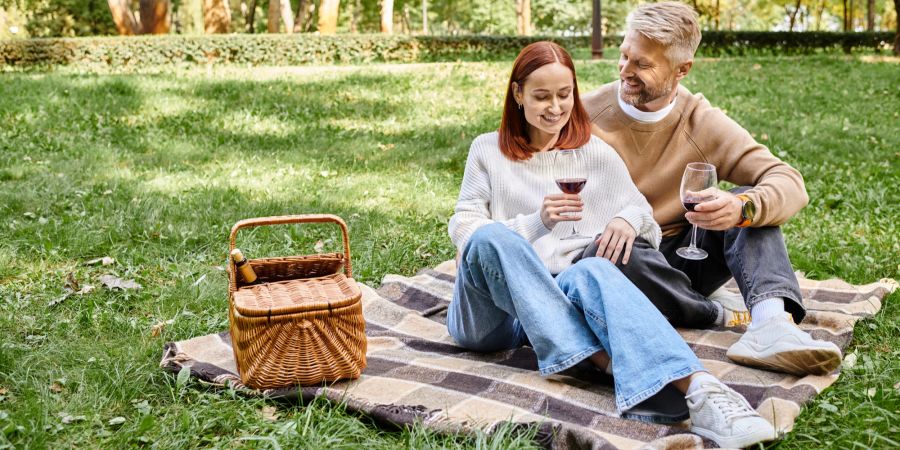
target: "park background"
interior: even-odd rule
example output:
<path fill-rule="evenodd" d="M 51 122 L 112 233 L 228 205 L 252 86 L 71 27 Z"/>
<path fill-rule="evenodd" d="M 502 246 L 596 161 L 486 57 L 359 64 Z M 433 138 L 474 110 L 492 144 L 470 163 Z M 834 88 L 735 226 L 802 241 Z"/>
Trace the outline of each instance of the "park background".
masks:
<path fill-rule="evenodd" d="M 224 393 L 159 370 L 162 344 L 227 329 L 225 264 L 228 231 L 239 218 L 324 211 L 342 216 L 349 223 L 356 279 L 375 287 L 387 273 L 409 275 L 453 257 L 455 252 L 446 233 L 471 139 L 497 127 L 512 58 L 527 43 L 544 37 L 559 41 L 574 54 L 582 92 L 616 79 L 617 49 L 626 13 L 637 1 L 602 2 L 600 28 L 592 27 L 597 1 L 357 0 L 288 1 L 160 0 L 0 0 L 0 448 L 100 447 L 227 448 L 532 448 L 528 435 L 502 430 L 494 435 L 443 436 L 424 429 L 390 430 L 327 402 L 286 406 Z M 793 264 L 810 278 L 866 283 L 900 273 L 898 153 L 900 146 L 900 60 L 896 57 L 897 1 L 811 0 L 688 1 L 700 13 L 704 32 L 699 58 L 684 85 L 710 99 L 805 177 L 811 204 L 783 227 Z M 769 448 L 895 448 L 900 446 L 900 295 L 894 292 L 876 317 L 858 323 L 839 381 L 804 408 L 793 432 Z M 281 227 L 249 233 L 241 246 L 251 257 L 339 250 L 340 237 L 328 226 Z M 140 288 L 106 289 L 99 278 L 105 275 Z M 605 34 L 602 58 L 591 40 L 595 29 Z"/>

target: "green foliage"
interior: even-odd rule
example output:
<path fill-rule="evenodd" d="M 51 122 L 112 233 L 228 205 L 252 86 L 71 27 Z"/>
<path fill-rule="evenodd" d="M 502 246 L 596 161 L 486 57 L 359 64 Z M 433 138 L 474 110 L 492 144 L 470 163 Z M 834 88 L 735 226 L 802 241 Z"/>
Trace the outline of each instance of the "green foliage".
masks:
<path fill-rule="evenodd" d="M 350 64 L 376 62 L 425 62 L 467 60 L 510 60 L 528 43 L 544 39 L 556 41 L 574 53 L 589 48 L 589 37 L 442 36 L 370 35 L 321 36 L 303 35 L 152 36 L 14 40 L 0 41 L 0 64 L 11 66 L 70 66 L 95 69 L 109 67 L 123 69 L 146 67 L 206 64 L 226 64 L 278 66 L 330 63 Z M 891 33 L 796 33 L 774 32 L 705 32 L 698 54 L 711 56 L 741 54 L 791 54 L 824 51 L 879 50 L 892 40 Z M 617 36 L 606 36 L 606 46 L 617 46 L 621 39 Z"/>
<path fill-rule="evenodd" d="M 108 34 L 115 34 L 115 27 L 106 1 L 96 0 L 1 0 L 0 5 L 0 13 L 4 9 L 8 9 L 10 16 L 25 24 L 20 36 L 39 37 L 55 37 L 88 36 Z M 0 38 L 4 37 L 7 30 L 0 30 Z"/>

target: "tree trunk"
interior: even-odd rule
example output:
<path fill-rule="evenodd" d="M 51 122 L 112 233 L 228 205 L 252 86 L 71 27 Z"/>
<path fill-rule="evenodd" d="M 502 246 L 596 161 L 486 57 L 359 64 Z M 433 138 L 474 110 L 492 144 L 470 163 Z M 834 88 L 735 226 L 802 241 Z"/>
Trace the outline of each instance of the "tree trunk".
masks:
<path fill-rule="evenodd" d="M 246 22 L 247 20 L 247 29 L 250 34 L 255 33 L 255 15 L 257 4 L 257 0 L 251 0 L 247 17 Z"/>
<path fill-rule="evenodd" d="M 422 0 L 422 33 L 426 36 L 428 33 L 428 13 L 427 0 Z"/>
<path fill-rule="evenodd" d="M 719 30 L 720 16 L 720 2 L 721 1 L 717 0 L 715 2 L 715 30 L 717 31 Z"/>
<path fill-rule="evenodd" d="M 849 32 L 848 10 L 847 5 L 848 0 L 843 0 L 843 31 L 847 32 L 848 30 Z"/>
<path fill-rule="evenodd" d="M 284 23 L 285 27 L 285 33 L 289 34 L 293 33 L 294 26 L 293 13 L 291 6 L 290 0 L 281 0 L 281 9 L 280 7 L 281 18 Z"/>
<path fill-rule="evenodd" d="M 393 30 L 393 0 L 382 0 L 381 15 L 381 33 L 392 34 Z"/>
<path fill-rule="evenodd" d="M 269 0 L 269 3 L 267 13 L 267 33 L 278 33 L 280 29 L 280 0 Z"/>
<path fill-rule="evenodd" d="M 867 31 L 874 31 L 875 25 L 875 10 L 876 6 L 875 4 L 875 0 L 868 0 L 867 7 Z"/>
<path fill-rule="evenodd" d="M 294 33 L 298 33 L 307 31 L 307 27 L 309 19 L 309 8 L 310 4 L 309 0 L 300 0 L 298 6 L 297 13 L 294 22 Z"/>
<path fill-rule="evenodd" d="M 531 0 L 516 0 L 517 28 L 517 34 L 521 36 L 530 36 L 532 31 L 531 22 Z"/>
<path fill-rule="evenodd" d="M 896 27 L 894 43 L 893 50 L 895 56 L 900 56 L 900 0 L 894 0 L 895 12 L 895 19 Z"/>
<path fill-rule="evenodd" d="M 183 21 L 183 32 L 186 34 L 202 34 L 204 30 L 203 11 L 202 0 L 182 0 L 180 8 L 182 10 L 179 14 Z"/>
<path fill-rule="evenodd" d="M 825 7 L 825 0 L 821 0 L 819 6 L 817 10 L 816 23 L 816 31 L 820 31 L 821 29 L 821 25 L 822 17 Z"/>
<path fill-rule="evenodd" d="M 801 6 L 802 0 L 797 0 L 794 9 L 789 15 L 789 32 L 792 32 L 795 24 L 796 22 L 796 18 Z"/>
<path fill-rule="evenodd" d="M 592 0 L 592 42 L 591 40 L 592 59 L 603 59 L 603 45 L 601 0 Z"/>
<path fill-rule="evenodd" d="M 408 35 L 411 34 L 409 6 L 408 4 L 404 4 L 403 11 L 402 19 L 403 23 L 403 32 Z"/>
<path fill-rule="evenodd" d="M 135 35 L 141 33 L 137 21 L 133 13 L 130 8 L 130 0 L 108 0 L 108 5 L 112 15 L 113 20 L 120 35 Z"/>
<path fill-rule="evenodd" d="M 335 34 L 337 27 L 340 0 L 322 0 L 319 9 L 318 30 L 320 34 Z"/>
<path fill-rule="evenodd" d="M 167 34 L 170 29 L 169 0 L 139 0 L 142 31 L 143 34 Z"/>
<path fill-rule="evenodd" d="M 225 0 L 204 0 L 204 16 L 205 30 L 207 34 L 228 33 L 231 19 L 231 13 L 229 3 Z"/>

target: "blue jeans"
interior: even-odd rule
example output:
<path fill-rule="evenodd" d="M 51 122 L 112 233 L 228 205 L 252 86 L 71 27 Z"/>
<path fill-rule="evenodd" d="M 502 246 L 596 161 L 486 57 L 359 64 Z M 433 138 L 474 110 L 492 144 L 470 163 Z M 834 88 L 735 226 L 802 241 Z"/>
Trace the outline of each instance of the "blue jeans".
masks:
<path fill-rule="evenodd" d="M 626 266 L 617 261 L 617 266 L 653 303 L 675 327 L 704 328 L 714 326 L 718 310 L 706 297 L 733 277 L 743 296 L 748 309 L 767 298 L 780 297 L 785 298 L 785 308 L 798 324 L 805 316 L 800 287 L 790 262 L 780 227 L 734 228 L 724 231 L 697 229 L 697 246 L 709 252 L 708 258 L 698 261 L 683 259 L 675 253 L 678 248 L 690 245 L 691 227 L 687 226 L 677 235 L 663 238 L 658 251 L 641 238 L 636 239 L 629 262 Z M 598 246 L 593 243 L 585 249 L 582 258 L 594 257 Z M 731 191 L 737 193 L 745 191 L 749 187 L 738 187 Z"/>
<path fill-rule="evenodd" d="M 612 361 L 617 407 L 625 411 L 656 393 L 669 383 L 704 369 L 700 361 L 652 303 L 609 261 L 599 258 L 586 258 L 553 278 L 526 239 L 500 224 L 494 223 L 479 228 L 471 237 L 461 255 L 453 298 L 449 307 L 447 321 L 449 333 L 460 346 L 476 351 L 489 352 L 511 349 L 530 343 L 536 353 L 541 374 L 548 375 L 570 367 L 601 350 L 606 350 Z"/>

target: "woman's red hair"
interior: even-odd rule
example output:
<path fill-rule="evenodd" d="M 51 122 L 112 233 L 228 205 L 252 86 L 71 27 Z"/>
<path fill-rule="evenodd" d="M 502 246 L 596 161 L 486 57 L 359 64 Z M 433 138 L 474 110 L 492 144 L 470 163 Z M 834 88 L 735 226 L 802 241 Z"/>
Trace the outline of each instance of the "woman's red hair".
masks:
<path fill-rule="evenodd" d="M 508 158 L 515 161 L 530 159 L 534 149 L 529 145 L 528 126 L 523 110 L 519 109 L 513 93 L 513 82 L 521 87 L 531 73 L 543 66 L 558 62 L 569 68 L 573 77 L 574 106 L 569 119 L 560 132 L 556 147 L 562 149 L 579 148 L 590 140 L 590 121 L 580 99 L 574 65 L 570 55 L 558 44 L 547 41 L 540 41 L 529 45 L 523 49 L 515 60 L 508 85 L 502 118 L 499 130 L 499 146 L 503 154 Z"/>

